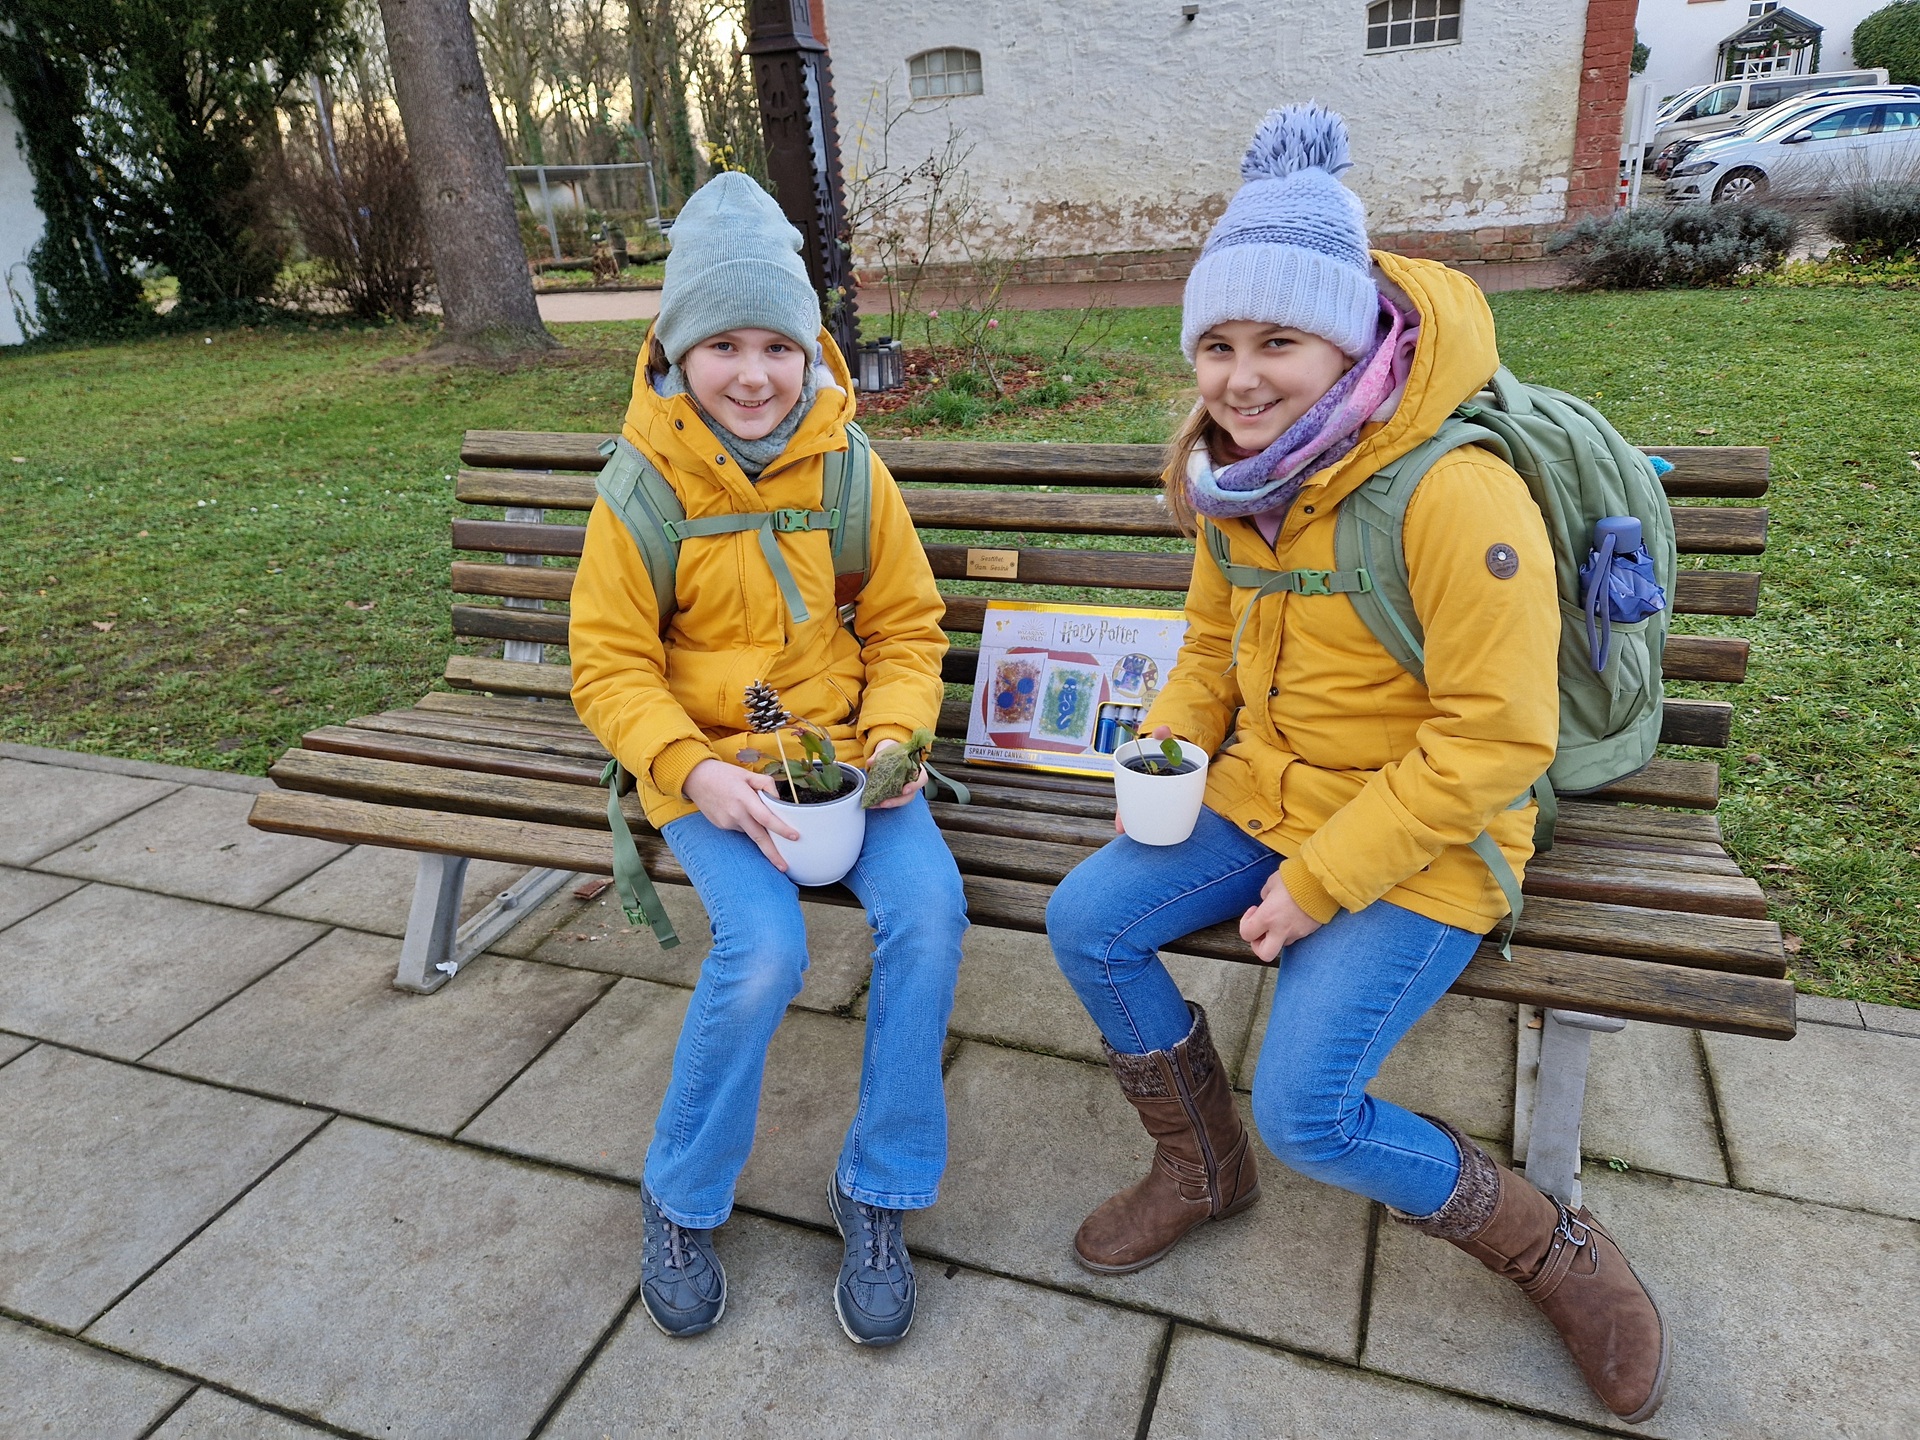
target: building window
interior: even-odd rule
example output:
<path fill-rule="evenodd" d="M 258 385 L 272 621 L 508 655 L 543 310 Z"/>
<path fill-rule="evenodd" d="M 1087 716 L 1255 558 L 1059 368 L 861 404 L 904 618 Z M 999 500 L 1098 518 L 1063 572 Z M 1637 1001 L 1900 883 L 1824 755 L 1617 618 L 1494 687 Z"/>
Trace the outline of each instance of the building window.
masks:
<path fill-rule="evenodd" d="M 1373 52 L 1456 43 L 1460 40 L 1462 0 L 1382 0 L 1368 6 L 1366 50 Z"/>
<path fill-rule="evenodd" d="M 972 50 L 957 48 L 943 48 L 923 52 L 909 59 L 910 92 L 912 100 L 929 100 L 982 94 L 981 54 Z"/>

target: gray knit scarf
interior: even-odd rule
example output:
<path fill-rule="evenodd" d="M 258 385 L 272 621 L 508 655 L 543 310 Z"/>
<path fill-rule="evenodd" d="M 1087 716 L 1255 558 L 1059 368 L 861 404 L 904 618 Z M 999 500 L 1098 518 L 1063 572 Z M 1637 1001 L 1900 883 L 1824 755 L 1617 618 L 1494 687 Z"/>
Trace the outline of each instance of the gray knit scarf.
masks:
<path fill-rule="evenodd" d="M 682 366 L 674 364 L 656 384 L 657 393 L 663 396 L 686 394 L 705 423 L 747 476 L 756 480 L 783 452 L 818 398 L 817 366 L 808 365 L 800 397 L 785 418 L 766 437 L 750 440 L 737 436 L 704 411 L 688 391 Z"/>

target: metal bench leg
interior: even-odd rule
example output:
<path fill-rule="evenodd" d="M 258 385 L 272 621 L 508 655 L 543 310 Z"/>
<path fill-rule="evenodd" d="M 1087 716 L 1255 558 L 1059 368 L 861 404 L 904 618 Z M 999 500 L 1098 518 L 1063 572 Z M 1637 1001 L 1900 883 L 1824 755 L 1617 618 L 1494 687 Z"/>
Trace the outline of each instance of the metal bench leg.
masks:
<path fill-rule="evenodd" d="M 423 994 L 431 993 L 451 978 L 452 970 L 443 968 L 451 961 L 454 965 L 459 912 L 468 858 L 422 852 L 398 970 L 394 983 L 397 988 Z"/>
<path fill-rule="evenodd" d="M 1580 1204 L 1580 1133 L 1591 1041 L 1594 1033 L 1615 1033 L 1625 1028 L 1625 1020 L 1577 1012 L 1520 1006 L 1513 1155 L 1534 1185 L 1573 1208 Z M 1529 1025 L 1534 1015 L 1543 1015 L 1538 1030 Z"/>
<path fill-rule="evenodd" d="M 461 857 L 422 853 L 414 897 L 394 986 L 420 994 L 430 994 L 451 979 L 467 962 L 485 951 L 573 878 L 573 872 L 560 869 L 533 869 L 462 925 L 457 924 L 468 859 Z"/>
<path fill-rule="evenodd" d="M 527 663 L 545 663 L 545 644 L 535 641 L 509 640 L 503 644 L 503 660 Z M 532 524 L 543 523 L 545 509 L 537 507 L 509 506 L 504 509 L 505 521 Z M 503 555 L 506 564 L 538 567 L 544 565 L 544 556 L 514 552 Z M 544 611 L 546 607 L 542 600 L 532 598 L 508 597 L 503 602 L 506 608 Z"/>

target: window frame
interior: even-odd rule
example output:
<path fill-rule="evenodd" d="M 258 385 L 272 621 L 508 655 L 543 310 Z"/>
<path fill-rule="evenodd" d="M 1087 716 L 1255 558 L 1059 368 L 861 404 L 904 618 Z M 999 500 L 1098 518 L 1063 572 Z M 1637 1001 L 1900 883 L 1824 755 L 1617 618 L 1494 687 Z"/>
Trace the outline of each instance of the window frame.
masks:
<path fill-rule="evenodd" d="M 957 99 L 974 98 L 984 95 L 984 60 L 979 50 L 959 45 L 935 45 L 907 57 L 908 92 L 910 103 L 937 103 Z M 935 56 L 941 57 L 943 67 L 936 73 L 925 66 L 916 74 L 915 66 Z M 948 57 L 962 57 L 959 69 L 949 68 Z M 956 76 L 961 80 L 963 89 L 948 88 L 948 82 Z M 932 84 L 937 81 L 942 86 L 938 93 L 932 92 Z M 970 79 L 972 88 L 964 88 Z"/>
<path fill-rule="evenodd" d="M 1363 53 L 1369 57 L 1458 46 L 1463 41 L 1465 0 L 1369 0 L 1363 11 Z M 1424 26 L 1432 26 L 1429 38 L 1414 38 Z M 1407 38 L 1396 43 L 1395 31 L 1407 31 Z M 1452 34 L 1442 34 L 1450 23 Z"/>

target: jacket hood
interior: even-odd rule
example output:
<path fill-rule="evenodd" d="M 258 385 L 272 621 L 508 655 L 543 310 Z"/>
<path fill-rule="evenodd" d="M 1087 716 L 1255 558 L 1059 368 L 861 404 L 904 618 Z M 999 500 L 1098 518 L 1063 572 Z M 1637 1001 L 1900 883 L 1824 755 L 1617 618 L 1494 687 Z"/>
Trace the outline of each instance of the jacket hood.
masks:
<path fill-rule="evenodd" d="M 632 396 L 622 429 L 623 435 L 676 484 L 691 512 L 696 507 L 688 487 L 708 486 L 734 495 L 739 508 L 750 510 L 765 508 L 755 497 L 754 482 L 731 463 L 718 464 L 725 451 L 688 393 L 660 396 L 649 381 L 643 349 L 635 374 Z M 845 448 L 845 426 L 855 417 L 856 407 L 850 370 L 831 336 L 823 327 L 817 335 L 822 359 L 838 390 L 821 385 L 813 407 L 779 457 L 762 471 L 761 481 L 799 460 Z"/>
<path fill-rule="evenodd" d="M 1305 488 L 1323 495 L 1322 506 L 1336 503 L 1367 479 L 1432 436 L 1455 408 L 1485 387 L 1499 365 L 1493 318 L 1481 289 L 1469 276 L 1433 261 L 1409 259 L 1381 251 L 1372 252 L 1377 282 L 1390 299 L 1419 314 L 1419 329 L 1415 352 L 1401 402 L 1390 419 L 1364 427 L 1360 443 L 1337 463 L 1309 479 Z"/>

